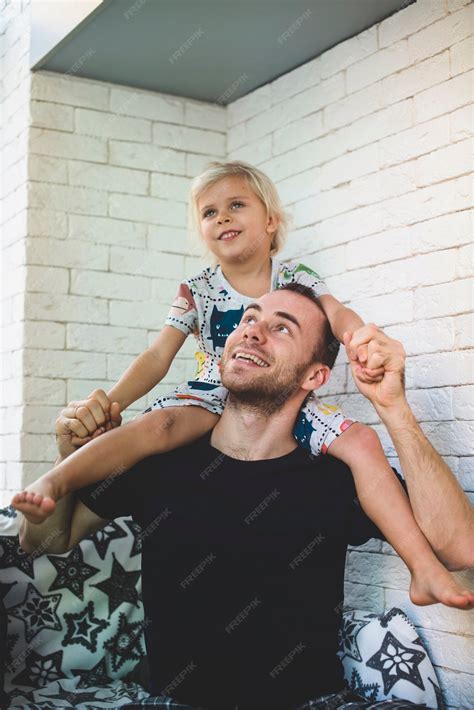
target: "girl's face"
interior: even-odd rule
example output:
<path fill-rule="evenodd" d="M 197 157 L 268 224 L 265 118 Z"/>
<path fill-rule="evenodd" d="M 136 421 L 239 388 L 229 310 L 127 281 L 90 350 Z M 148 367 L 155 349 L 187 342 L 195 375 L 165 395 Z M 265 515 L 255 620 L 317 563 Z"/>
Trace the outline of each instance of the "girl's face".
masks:
<path fill-rule="evenodd" d="M 198 202 L 202 235 L 207 246 L 220 263 L 253 262 L 268 259 L 272 240 L 277 225 L 272 216 L 267 219 L 265 206 L 248 185 L 246 179 L 239 176 L 230 176 L 220 180 L 203 192 Z M 239 234 L 224 234 L 233 231 Z"/>

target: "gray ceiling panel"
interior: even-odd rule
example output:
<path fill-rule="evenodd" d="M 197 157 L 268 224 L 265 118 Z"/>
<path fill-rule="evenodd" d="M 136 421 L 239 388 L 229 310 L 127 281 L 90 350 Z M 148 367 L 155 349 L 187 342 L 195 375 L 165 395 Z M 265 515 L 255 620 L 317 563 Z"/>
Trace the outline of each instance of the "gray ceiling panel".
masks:
<path fill-rule="evenodd" d="M 136 0 L 106 0 L 33 67 L 39 69 L 70 74 L 225 105 L 318 56 L 328 49 L 357 34 L 416 0 L 283 0 Z"/>

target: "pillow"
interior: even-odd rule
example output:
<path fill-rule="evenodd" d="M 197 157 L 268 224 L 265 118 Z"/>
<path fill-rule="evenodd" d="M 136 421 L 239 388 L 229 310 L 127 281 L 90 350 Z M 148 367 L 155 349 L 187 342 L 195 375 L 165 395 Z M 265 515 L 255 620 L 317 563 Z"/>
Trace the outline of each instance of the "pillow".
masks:
<path fill-rule="evenodd" d="M 141 533 L 131 518 L 121 518 L 113 521 L 65 553 L 27 554 L 18 545 L 19 516 L 12 507 L 0 511 L 0 591 L 8 616 L 7 653 L 4 690 L 10 694 L 19 687 L 32 693 L 59 679 L 76 679 L 87 672 L 100 677 L 101 682 L 120 680 L 129 674 L 145 654 L 143 633 L 145 624 L 141 594 Z"/>
<path fill-rule="evenodd" d="M 7 707 L 7 697 L 3 690 L 4 686 L 4 661 L 6 657 L 7 639 L 7 616 L 2 597 L 0 595 L 0 708 Z"/>
<path fill-rule="evenodd" d="M 7 696 L 4 689 L 5 662 L 7 658 L 7 614 L 4 603 L 3 597 L 9 590 L 11 585 L 2 584 L 0 580 L 0 709 L 8 706 Z M 15 509 L 10 506 L 4 509 L 0 509 L 0 536 L 15 536 L 18 534 L 20 518 Z"/>
<path fill-rule="evenodd" d="M 9 506 L 0 510 L 0 536 L 16 536 L 19 534 L 21 517 L 18 513 L 12 506 Z"/>
<path fill-rule="evenodd" d="M 382 615 L 353 610 L 344 611 L 340 631 L 338 654 L 343 664 L 345 679 L 350 688 L 372 702 L 390 699 L 403 699 L 438 710 L 444 710 L 444 705 L 438 681 L 427 650 L 424 646 L 415 627 L 402 610 L 394 607 Z"/>

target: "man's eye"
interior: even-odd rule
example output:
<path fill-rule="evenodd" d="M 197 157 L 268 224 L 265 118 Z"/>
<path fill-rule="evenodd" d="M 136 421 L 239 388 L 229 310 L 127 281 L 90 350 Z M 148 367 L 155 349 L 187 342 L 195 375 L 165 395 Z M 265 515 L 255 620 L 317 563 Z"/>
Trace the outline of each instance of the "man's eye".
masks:
<path fill-rule="evenodd" d="M 255 321 L 255 317 L 253 316 L 247 316 L 244 321 L 245 322 L 247 323 L 251 321 Z"/>
<path fill-rule="evenodd" d="M 277 326 L 277 330 L 288 333 L 290 332 L 287 326 L 283 324 L 281 324 Z"/>

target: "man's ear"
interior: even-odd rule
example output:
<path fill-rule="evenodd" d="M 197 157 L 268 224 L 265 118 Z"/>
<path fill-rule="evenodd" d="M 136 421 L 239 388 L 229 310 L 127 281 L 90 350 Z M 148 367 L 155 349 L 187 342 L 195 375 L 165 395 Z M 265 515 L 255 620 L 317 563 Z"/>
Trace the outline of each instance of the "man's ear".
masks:
<path fill-rule="evenodd" d="M 310 391 L 318 389 L 325 385 L 330 377 L 331 371 L 329 367 L 321 363 L 317 363 L 309 369 L 306 377 L 301 386 L 305 390 Z"/>

